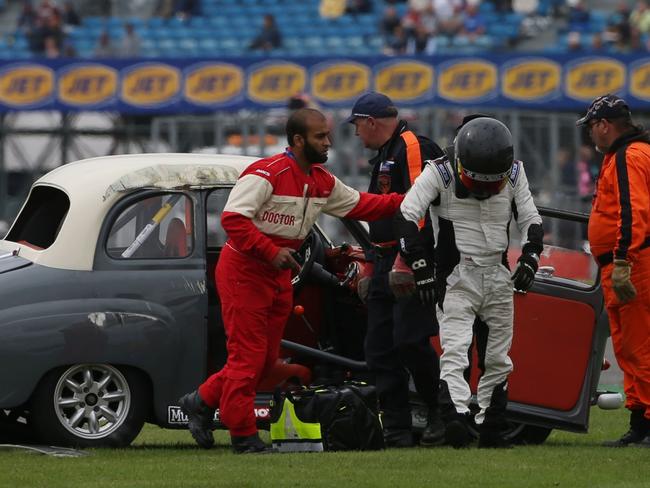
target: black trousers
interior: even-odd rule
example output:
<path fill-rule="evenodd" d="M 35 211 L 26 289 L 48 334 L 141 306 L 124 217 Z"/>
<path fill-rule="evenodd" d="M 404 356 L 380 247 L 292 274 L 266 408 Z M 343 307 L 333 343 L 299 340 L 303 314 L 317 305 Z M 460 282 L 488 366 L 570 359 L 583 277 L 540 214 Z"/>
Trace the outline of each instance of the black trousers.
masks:
<path fill-rule="evenodd" d="M 430 337 L 437 334 L 438 330 L 434 309 L 422 306 L 416 295 L 397 301 L 391 291 L 388 282 L 388 274 L 397 255 L 397 249 L 385 251 L 375 257 L 374 270 L 370 286 L 367 304 L 368 308 L 368 326 L 365 344 L 366 360 L 376 379 L 376 386 L 382 417 L 382 421 L 385 429 L 410 429 L 412 424 L 409 400 L 409 373 L 413 380 L 416 391 L 424 402 L 431 408 L 438 408 L 439 359 L 430 342 Z"/>

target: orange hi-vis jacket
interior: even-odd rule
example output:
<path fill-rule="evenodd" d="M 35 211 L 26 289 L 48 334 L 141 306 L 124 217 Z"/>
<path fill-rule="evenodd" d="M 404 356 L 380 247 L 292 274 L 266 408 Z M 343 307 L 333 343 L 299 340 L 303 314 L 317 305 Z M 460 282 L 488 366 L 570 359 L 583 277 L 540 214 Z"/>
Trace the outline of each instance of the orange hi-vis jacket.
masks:
<path fill-rule="evenodd" d="M 616 141 L 605 156 L 597 183 L 589 221 L 588 234 L 591 251 L 601 266 L 611 263 L 613 259 L 621 259 L 633 263 L 641 250 L 650 247 L 650 140 L 645 132 L 635 131 L 634 133 L 623 136 Z"/>

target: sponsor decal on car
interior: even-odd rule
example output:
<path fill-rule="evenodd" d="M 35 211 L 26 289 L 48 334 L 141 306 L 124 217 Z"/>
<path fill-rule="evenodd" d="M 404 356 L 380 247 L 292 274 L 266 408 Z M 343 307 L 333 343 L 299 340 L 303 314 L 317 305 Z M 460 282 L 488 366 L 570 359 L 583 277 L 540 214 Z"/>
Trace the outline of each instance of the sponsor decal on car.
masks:
<path fill-rule="evenodd" d="M 173 405 L 167 406 L 168 418 L 167 420 L 169 424 L 178 425 L 183 425 L 188 423 L 188 419 L 187 414 L 183 413 L 180 406 Z M 255 407 L 254 411 L 256 419 L 266 420 L 270 418 L 270 408 L 266 407 Z M 219 408 L 215 412 L 214 421 L 218 422 L 220 421 Z"/>

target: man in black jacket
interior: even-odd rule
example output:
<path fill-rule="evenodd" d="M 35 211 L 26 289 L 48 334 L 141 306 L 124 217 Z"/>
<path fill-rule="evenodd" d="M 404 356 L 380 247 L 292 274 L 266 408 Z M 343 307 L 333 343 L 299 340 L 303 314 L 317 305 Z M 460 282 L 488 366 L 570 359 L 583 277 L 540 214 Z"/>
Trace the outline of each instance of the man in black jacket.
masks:
<path fill-rule="evenodd" d="M 369 223 L 373 252 L 374 269 L 367 288 L 360 287 L 361 297 L 368 305 L 368 327 L 365 346 L 367 362 L 375 377 L 387 447 L 409 447 L 414 444 L 409 396 L 409 372 L 420 397 L 428 408 L 428 422 L 421 439 L 422 445 L 440 445 L 444 440 L 444 428 L 439 418 L 438 403 L 439 359 L 429 339 L 438 333 L 434 310 L 422 304 L 414 292 L 415 286 L 410 270 L 403 265 L 399 257 L 397 238 L 393 230 L 392 218 Z M 368 162 L 373 166 L 369 193 L 382 194 L 393 192 L 403 194 L 407 192 L 426 163 L 442 156 L 443 152 L 434 142 L 409 130 L 406 122 L 398 118 L 398 112 L 392 101 L 383 94 L 370 91 L 357 100 L 347 121 L 355 125 L 355 132 L 366 148 L 377 150 L 377 155 Z M 421 223 L 422 238 L 432 241 L 433 236 L 430 218 Z"/>

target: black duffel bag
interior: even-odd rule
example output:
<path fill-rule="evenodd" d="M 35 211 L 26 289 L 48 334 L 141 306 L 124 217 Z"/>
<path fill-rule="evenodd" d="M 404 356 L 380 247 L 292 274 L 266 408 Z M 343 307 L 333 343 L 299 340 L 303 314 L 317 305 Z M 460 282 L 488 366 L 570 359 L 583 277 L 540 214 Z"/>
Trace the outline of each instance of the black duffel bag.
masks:
<path fill-rule="evenodd" d="M 384 449 L 384 443 L 381 423 L 378 414 L 376 393 L 374 387 L 363 383 L 349 382 L 339 386 L 312 386 L 275 394 L 271 407 L 271 437 L 274 447 L 280 451 L 289 452 L 312 451 L 375 450 Z"/>

